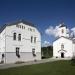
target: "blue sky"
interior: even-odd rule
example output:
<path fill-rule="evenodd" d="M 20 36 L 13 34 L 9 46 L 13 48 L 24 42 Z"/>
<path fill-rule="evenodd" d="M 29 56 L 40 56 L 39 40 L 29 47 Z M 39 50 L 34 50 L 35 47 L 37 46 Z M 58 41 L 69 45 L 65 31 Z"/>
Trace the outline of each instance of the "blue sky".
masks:
<path fill-rule="evenodd" d="M 21 19 L 24 19 L 33 23 L 37 25 L 37 27 L 41 33 L 42 35 L 42 43 L 45 41 L 47 41 L 51 43 L 52 45 L 52 42 L 56 39 L 52 36 L 50 36 L 45 33 L 45 31 L 49 26 L 53 26 L 54 27 L 61 23 L 62 21 L 68 26 L 66 27 L 73 28 L 75 25 L 75 0 L 0 0 L 0 25 L 2 25 L 6 23 Z"/>

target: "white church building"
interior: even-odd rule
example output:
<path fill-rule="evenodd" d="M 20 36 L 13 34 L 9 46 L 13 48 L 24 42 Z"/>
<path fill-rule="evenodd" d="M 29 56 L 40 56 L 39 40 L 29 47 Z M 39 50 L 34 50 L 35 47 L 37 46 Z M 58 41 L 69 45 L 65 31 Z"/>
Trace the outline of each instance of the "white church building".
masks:
<path fill-rule="evenodd" d="M 69 36 L 69 33 L 67 33 L 67 28 L 64 24 L 60 24 L 60 26 L 58 30 L 58 32 L 59 38 L 58 36 L 57 41 L 56 39 L 53 43 L 53 57 L 58 58 L 71 58 L 75 56 L 75 38 Z"/>
<path fill-rule="evenodd" d="M 15 63 L 19 61 L 27 62 L 28 61 L 41 60 L 41 37 L 40 33 L 34 25 L 34 24 L 28 22 L 23 20 L 22 20 L 8 24 L 3 25 L 0 29 L 0 63 Z"/>

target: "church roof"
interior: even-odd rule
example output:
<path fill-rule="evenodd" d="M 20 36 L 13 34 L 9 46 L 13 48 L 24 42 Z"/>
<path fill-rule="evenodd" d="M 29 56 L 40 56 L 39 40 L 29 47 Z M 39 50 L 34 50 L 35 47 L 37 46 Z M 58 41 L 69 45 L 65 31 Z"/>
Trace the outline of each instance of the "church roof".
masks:
<path fill-rule="evenodd" d="M 65 37 L 63 35 L 63 39 L 64 38 L 69 40 L 72 41 L 73 44 L 75 44 L 75 38 L 71 38 Z M 60 38 L 58 38 L 54 41 L 56 41 L 61 38 L 62 38 L 61 36 Z"/>
<path fill-rule="evenodd" d="M 14 22 L 3 25 L 0 27 L 0 33 L 7 27 L 5 26 L 10 26 L 20 24 L 18 23 L 23 23 L 30 26 L 35 27 L 34 24 L 31 23 L 27 21 L 23 20 L 19 20 L 19 21 Z"/>
<path fill-rule="evenodd" d="M 61 23 L 59 27 L 59 28 L 64 27 L 65 27 L 67 26 L 63 23 Z"/>

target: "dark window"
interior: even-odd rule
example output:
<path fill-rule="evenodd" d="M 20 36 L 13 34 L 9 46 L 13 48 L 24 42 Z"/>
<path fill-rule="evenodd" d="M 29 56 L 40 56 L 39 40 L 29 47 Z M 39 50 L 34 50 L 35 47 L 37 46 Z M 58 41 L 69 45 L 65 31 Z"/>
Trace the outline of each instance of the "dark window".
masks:
<path fill-rule="evenodd" d="M 13 40 L 16 40 L 16 33 L 13 33 Z"/>
<path fill-rule="evenodd" d="M 36 43 L 36 37 L 34 37 L 34 43 Z"/>
<path fill-rule="evenodd" d="M 32 54 L 35 58 L 36 55 L 34 47 L 32 50 Z"/>
<path fill-rule="evenodd" d="M 33 36 L 31 36 L 31 44 L 33 41 Z"/>
<path fill-rule="evenodd" d="M 19 59 L 20 58 L 19 49 L 21 48 L 17 47 L 16 48 L 16 55 Z"/>
<path fill-rule="evenodd" d="M 4 58 L 4 54 L 2 54 L 2 60 Z"/>
<path fill-rule="evenodd" d="M 62 33 L 64 33 L 64 30 L 62 28 Z"/>
<path fill-rule="evenodd" d="M 22 28 L 23 30 L 23 25 Z"/>
<path fill-rule="evenodd" d="M 21 34 L 18 34 L 18 40 L 21 41 Z"/>
<path fill-rule="evenodd" d="M 31 27 L 30 30 L 31 31 L 32 31 Z"/>

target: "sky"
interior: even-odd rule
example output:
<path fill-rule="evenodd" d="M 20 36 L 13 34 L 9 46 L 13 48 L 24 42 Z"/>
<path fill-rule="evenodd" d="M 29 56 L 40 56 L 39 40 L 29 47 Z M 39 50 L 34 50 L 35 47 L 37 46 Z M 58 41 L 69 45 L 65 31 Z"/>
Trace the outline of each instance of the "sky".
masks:
<path fill-rule="evenodd" d="M 27 21 L 31 22 L 36 25 L 36 26 L 40 32 L 42 37 L 41 39 L 42 41 L 42 46 L 45 43 L 52 44 L 55 39 L 55 36 L 51 35 L 46 33 L 46 30 L 50 29 L 50 31 L 52 26 L 54 30 L 55 29 L 56 29 L 57 26 L 62 22 L 64 22 L 71 31 L 71 29 L 75 30 L 74 28 L 75 26 L 75 0 L 0 0 L 0 25 L 2 25 L 6 23 L 7 23 L 21 19 L 27 20 Z"/>

